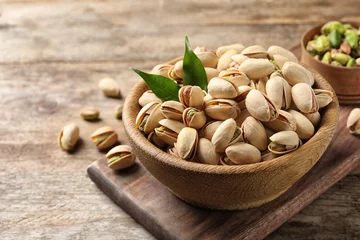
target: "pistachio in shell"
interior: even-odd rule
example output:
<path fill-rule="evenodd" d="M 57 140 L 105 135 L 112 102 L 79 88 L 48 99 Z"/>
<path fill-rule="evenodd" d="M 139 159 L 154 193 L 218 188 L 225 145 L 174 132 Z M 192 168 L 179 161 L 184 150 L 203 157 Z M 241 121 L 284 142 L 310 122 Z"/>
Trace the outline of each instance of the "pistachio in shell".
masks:
<path fill-rule="evenodd" d="M 197 152 L 197 158 L 200 163 L 208 164 L 213 165 L 218 165 L 220 160 L 220 156 L 215 150 L 215 148 L 211 141 L 206 138 L 200 138 L 198 145 Z"/>
<path fill-rule="evenodd" d="M 162 119 L 164 119 L 164 115 L 162 113 L 160 109 L 162 105 L 158 102 L 150 102 L 141 109 L 138 114 L 136 120 L 136 125 L 140 131 L 146 133 L 144 134 L 148 134 L 154 130 L 155 128 L 160 126 L 159 121 Z"/>
<path fill-rule="evenodd" d="M 241 126 L 241 135 L 242 141 L 250 144 L 254 146 L 258 149 L 262 151 L 266 149 L 267 147 L 267 137 L 265 129 L 261 122 L 257 120 L 251 116 L 250 116 L 245 119 Z"/>
<path fill-rule="evenodd" d="M 239 86 L 238 89 L 238 96 L 233 100 L 237 102 L 238 102 L 239 107 L 241 110 L 246 109 L 245 101 L 247 94 L 253 89 L 249 86 Z"/>
<path fill-rule="evenodd" d="M 213 99 L 215 100 L 208 101 L 205 105 L 205 111 L 206 115 L 215 120 L 219 120 L 222 121 L 231 118 L 236 118 L 240 112 L 241 111 L 238 106 L 238 105 L 235 101 L 228 99 Z"/>
<path fill-rule="evenodd" d="M 208 85 L 208 91 L 211 96 L 215 98 L 219 98 L 232 99 L 236 97 L 238 95 L 237 86 L 230 81 L 226 79 L 218 77 L 214 77 L 216 78 L 211 79 Z"/>
<path fill-rule="evenodd" d="M 219 72 L 223 70 L 225 70 L 229 68 L 232 61 L 231 57 L 236 54 L 237 54 L 237 51 L 233 49 L 230 49 L 221 55 L 218 62 L 217 69 Z"/>
<path fill-rule="evenodd" d="M 120 89 L 118 85 L 115 81 L 114 79 L 107 77 L 102 79 L 101 79 L 99 83 L 99 87 L 102 91 L 104 95 L 110 97 L 119 98 L 121 97 L 121 93 Z"/>
<path fill-rule="evenodd" d="M 99 117 L 100 113 L 98 109 L 91 107 L 86 107 L 80 110 L 80 116 L 85 120 L 89 121 L 93 121 L 99 119 Z"/>
<path fill-rule="evenodd" d="M 210 68 L 206 67 L 205 69 L 204 67 L 206 74 L 208 83 L 209 82 L 210 82 L 211 79 L 218 76 L 219 75 L 219 71 L 215 68 Z"/>
<path fill-rule="evenodd" d="M 219 59 L 214 52 L 208 51 L 204 51 L 206 52 L 200 52 L 196 54 L 200 61 L 202 62 L 204 68 L 205 67 L 216 68 L 218 64 Z"/>
<path fill-rule="evenodd" d="M 191 161 L 195 159 L 197 149 L 198 141 L 198 135 L 197 130 L 193 128 L 186 127 L 182 129 L 178 135 L 177 141 L 175 144 L 176 151 L 179 157 L 185 160 Z"/>
<path fill-rule="evenodd" d="M 255 118 L 261 121 L 265 122 L 274 120 L 278 117 L 279 113 L 278 112 L 279 110 L 275 104 L 264 94 L 258 90 L 251 90 L 247 95 L 246 99 L 245 100 L 246 107 L 250 114 Z"/>
<path fill-rule="evenodd" d="M 184 107 L 180 102 L 169 100 L 171 101 L 166 101 L 162 103 L 160 109 L 165 118 L 170 119 L 176 120 L 178 121 L 182 121 L 182 115 L 185 108 Z"/>
<path fill-rule="evenodd" d="M 291 87 L 286 80 L 281 77 L 277 76 L 269 79 L 266 84 L 266 93 L 269 99 L 273 101 L 273 102 L 279 109 L 284 110 L 288 109 L 290 107 L 292 99 L 291 92 Z"/>
<path fill-rule="evenodd" d="M 161 64 L 157 65 L 152 69 L 151 74 L 160 75 L 166 77 L 170 76 L 169 75 L 169 71 L 173 68 L 173 65 L 167 64 Z"/>
<path fill-rule="evenodd" d="M 291 152 L 297 149 L 301 146 L 301 140 L 300 140 L 298 135 L 293 131 L 282 131 L 277 133 L 270 137 L 271 142 L 268 146 L 268 150 L 275 154 L 279 154 L 279 155 Z"/>
<path fill-rule="evenodd" d="M 79 132 L 79 127 L 74 123 L 69 123 L 63 127 L 59 135 L 58 141 L 60 146 L 63 150 L 68 151 L 72 150 L 75 146 L 79 138 L 80 130 Z"/>
<path fill-rule="evenodd" d="M 244 109 L 240 112 L 240 113 L 234 120 L 236 121 L 237 125 L 237 126 L 241 127 L 242 123 L 244 122 L 247 117 L 251 116 L 248 110 L 246 108 Z"/>
<path fill-rule="evenodd" d="M 319 106 L 314 90 L 308 84 L 304 83 L 298 83 L 293 86 L 291 90 L 292 95 L 292 99 L 297 108 L 303 113 L 314 113 L 318 111 L 319 110 Z"/>
<path fill-rule="evenodd" d="M 315 131 L 314 125 L 301 113 L 297 111 L 293 110 L 289 110 L 289 113 L 295 118 L 296 122 L 296 132 L 298 135 L 300 139 L 307 140 L 311 138 L 314 135 Z"/>
<path fill-rule="evenodd" d="M 241 44 L 237 43 L 239 44 L 234 44 L 222 46 L 217 49 L 216 51 L 216 55 L 220 58 L 223 54 L 229 50 L 233 50 L 239 53 L 244 49 L 246 48 Z"/>
<path fill-rule="evenodd" d="M 319 108 L 321 108 L 325 107 L 333 101 L 333 93 L 330 91 L 322 89 L 313 89 L 314 92 L 318 103 L 319 104 Z"/>
<path fill-rule="evenodd" d="M 315 126 L 313 127 L 317 127 L 319 124 L 321 120 L 321 116 L 319 112 L 315 112 L 315 113 L 302 114 Z"/>
<path fill-rule="evenodd" d="M 249 78 L 243 73 L 238 70 L 239 69 L 233 68 L 229 68 L 229 69 L 221 71 L 219 74 L 219 77 L 227 80 L 237 87 L 241 86 L 245 86 L 249 84 L 250 82 Z"/>
<path fill-rule="evenodd" d="M 257 163 L 261 161 L 261 154 L 259 150 L 257 148 L 250 144 L 242 142 L 238 142 L 228 147 L 227 147 L 225 151 L 226 156 L 224 157 L 226 161 L 230 161 L 229 160 L 237 165 L 250 164 Z"/>
<path fill-rule="evenodd" d="M 289 61 L 286 57 L 279 55 L 273 55 L 273 58 L 277 66 L 281 69 L 286 62 Z"/>
<path fill-rule="evenodd" d="M 279 117 L 276 119 L 272 121 L 263 123 L 265 127 L 271 129 L 276 132 L 285 131 L 296 131 L 296 121 L 292 114 L 282 110 L 279 110 Z"/>
<path fill-rule="evenodd" d="M 169 119 L 163 119 L 159 121 L 160 127 L 155 128 L 155 133 L 162 141 L 171 146 L 177 141 L 177 138 L 179 133 L 185 126 L 184 124 L 178 121 Z"/>
<path fill-rule="evenodd" d="M 156 136 L 155 130 L 153 131 L 148 135 L 147 140 L 157 147 L 161 149 L 162 149 L 167 146 L 166 142 L 163 141 L 162 138 L 157 135 Z"/>
<path fill-rule="evenodd" d="M 314 84 L 314 77 L 311 72 L 301 65 L 297 63 L 289 61 L 285 63 L 284 64 L 281 70 L 284 77 L 288 82 L 291 86 L 293 86 L 298 83 L 305 83 L 311 86 Z"/>
<path fill-rule="evenodd" d="M 238 68 L 245 60 L 249 58 L 249 57 L 246 56 L 242 54 L 236 54 L 234 55 L 230 58 L 234 61 L 231 63 L 231 67 L 235 67 Z"/>
<path fill-rule="evenodd" d="M 241 139 L 241 131 L 240 127 L 237 126 L 235 120 L 231 118 L 230 118 L 221 123 L 221 124 L 217 129 L 214 134 L 211 140 L 211 141 L 215 148 L 216 152 L 217 152 L 221 153 L 225 151 L 226 147 L 237 142 Z"/>
<path fill-rule="evenodd" d="M 183 112 L 183 116 L 182 116 L 184 124 L 188 127 L 193 127 L 191 128 L 199 129 L 203 127 L 206 123 L 206 116 L 204 112 L 204 111 L 194 108 L 189 107 L 191 108 L 186 108 Z"/>
<path fill-rule="evenodd" d="M 259 45 L 253 45 L 244 49 L 241 53 L 241 54 L 246 56 L 250 58 L 268 58 L 268 55 L 264 47 L 263 47 Z"/>
<path fill-rule="evenodd" d="M 115 118 L 120 119 L 122 119 L 123 108 L 123 104 L 119 104 L 115 107 L 114 112 L 114 114 Z"/>
<path fill-rule="evenodd" d="M 183 60 L 181 60 L 175 63 L 173 69 L 172 67 L 173 75 L 174 73 L 177 77 L 182 79 L 183 77 Z"/>
<path fill-rule="evenodd" d="M 294 62 L 298 63 L 298 60 L 296 56 L 290 51 L 282 47 L 278 46 L 270 46 L 267 51 L 268 55 L 269 53 L 270 58 L 274 59 L 274 55 L 279 55 L 284 57 L 293 62 Z"/>
<path fill-rule="evenodd" d="M 200 108 L 203 106 L 205 94 L 199 86 L 184 86 L 180 88 L 179 93 L 179 97 L 180 101 L 184 106 L 189 107 Z"/>
<path fill-rule="evenodd" d="M 130 167 L 134 164 L 136 159 L 136 155 L 134 154 L 133 150 L 130 146 L 126 145 L 120 145 L 111 149 L 106 155 L 108 167 L 114 170 L 118 170 L 123 169 Z"/>
<path fill-rule="evenodd" d="M 258 59 L 250 58 L 248 59 L 247 59 L 240 65 L 239 70 L 244 73 L 251 79 L 260 79 L 265 77 L 271 74 L 275 69 L 274 65 L 267 59 Z"/>
<path fill-rule="evenodd" d="M 211 141 L 212 138 L 216 130 L 221 124 L 224 121 L 210 121 L 212 122 L 208 122 L 199 132 L 199 137 L 201 138 L 205 138 Z"/>
<path fill-rule="evenodd" d="M 161 100 L 150 90 L 146 90 L 148 91 L 145 91 L 139 99 L 138 102 L 141 107 L 143 107 L 147 104 L 151 102 L 161 102 Z"/>
<path fill-rule="evenodd" d="M 354 108 L 350 113 L 347 120 L 347 127 L 349 130 L 351 134 L 359 135 L 360 133 L 360 108 Z"/>
<path fill-rule="evenodd" d="M 92 133 L 91 138 L 92 140 L 94 145 L 100 150 L 106 149 L 116 144 L 118 139 L 118 135 L 117 134 L 114 130 L 113 128 L 106 126 L 98 129 Z"/>

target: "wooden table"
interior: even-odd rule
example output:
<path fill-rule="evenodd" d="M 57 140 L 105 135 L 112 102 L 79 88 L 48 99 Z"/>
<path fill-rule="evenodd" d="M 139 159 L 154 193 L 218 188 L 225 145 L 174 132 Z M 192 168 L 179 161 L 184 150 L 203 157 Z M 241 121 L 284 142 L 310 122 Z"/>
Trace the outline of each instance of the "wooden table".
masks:
<path fill-rule="evenodd" d="M 108 76 L 120 82 L 124 97 L 138 78 L 128 68 L 149 69 L 157 63 L 166 61 L 182 54 L 185 35 L 189 36 L 192 46 L 203 45 L 209 48 L 215 48 L 219 45 L 241 42 L 245 45 L 260 44 L 267 46 L 276 44 L 289 48 L 298 43 L 303 32 L 314 24 L 336 18 L 344 20 L 360 21 L 358 0 L 346 1 L 303 1 L 301 5 L 282 0 L 254 1 L 249 0 L 237 1 L 143 1 L 139 0 L 68 2 L 31 0 L 27 1 L 2 1 L 0 8 L 0 224 L 0 239 L 23 239 L 27 238 L 60 239 L 152 239 L 153 237 L 105 196 L 86 176 L 86 169 L 89 164 L 103 155 L 92 146 L 89 136 L 97 128 L 104 125 L 114 126 L 120 135 L 124 134 L 121 122 L 113 118 L 113 109 L 121 100 L 105 98 L 99 91 L 97 85 L 100 78 Z M 347 177 L 269 236 L 268 239 L 360 239 L 360 174 Z M 63 125 L 71 121 L 77 123 L 81 130 L 81 141 L 75 153 L 69 154 L 60 150 L 57 143 L 58 133 Z M 79 116 L 79 110 L 84 106 L 95 106 L 101 110 L 102 121 L 94 123 L 83 122 Z"/>

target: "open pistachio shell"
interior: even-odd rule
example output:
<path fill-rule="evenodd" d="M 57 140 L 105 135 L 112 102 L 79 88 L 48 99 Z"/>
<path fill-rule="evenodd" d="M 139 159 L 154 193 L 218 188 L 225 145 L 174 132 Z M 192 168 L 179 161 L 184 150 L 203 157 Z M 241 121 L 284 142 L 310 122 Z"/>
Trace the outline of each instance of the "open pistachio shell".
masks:
<path fill-rule="evenodd" d="M 319 105 L 315 95 L 315 93 L 312 88 L 308 84 L 304 83 L 298 83 L 293 86 L 291 90 L 292 95 L 292 99 L 295 104 L 299 110 L 303 113 L 314 113 L 318 111 L 319 109 Z"/>
<path fill-rule="evenodd" d="M 206 103 L 212 100 L 214 100 L 214 97 L 212 96 L 208 93 L 207 93 L 204 98 L 204 103 L 206 106 Z"/>
<path fill-rule="evenodd" d="M 219 75 L 219 71 L 215 68 L 210 68 L 206 67 L 205 70 L 207 76 L 207 80 L 208 82 L 213 78 L 218 76 Z"/>
<path fill-rule="evenodd" d="M 278 67 L 281 69 L 286 62 L 289 61 L 286 57 L 279 55 L 273 55 L 273 58 Z"/>
<path fill-rule="evenodd" d="M 236 121 L 237 125 L 237 126 L 241 127 L 242 123 L 244 122 L 247 117 L 251 116 L 248 110 L 246 108 L 244 109 L 240 112 L 240 113 L 234 120 Z"/>
<path fill-rule="evenodd" d="M 266 87 L 268 79 L 269 78 L 265 77 L 263 78 L 262 78 L 255 82 L 255 89 L 256 89 L 260 91 L 265 94 L 266 94 Z"/>
<path fill-rule="evenodd" d="M 211 79 L 208 85 L 208 90 L 209 94 L 215 98 L 222 98 L 231 99 L 235 98 L 238 94 L 237 90 L 237 86 L 228 80 L 223 78 L 216 77 L 212 79 Z"/>
<path fill-rule="evenodd" d="M 215 150 L 215 148 L 211 141 L 205 138 L 200 138 L 198 145 L 197 152 L 197 158 L 200 163 L 208 164 L 213 165 L 218 165 L 220 160 L 220 156 Z"/>
<path fill-rule="evenodd" d="M 275 69 L 274 65 L 267 59 L 260 59 L 250 58 L 246 60 L 240 65 L 239 70 L 244 73 L 251 79 L 260 79 L 265 77 L 271 74 Z"/>
<path fill-rule="evenodd" d="M 219 59 L 214 52 L 206 51 L 208 52 L 201 52 L 196 54 L 199 59 L 202 63 L 204 67 L 216 68 L 218 64 Z"/>
<path fill-rule="evenodd" d="M 205 95 L 201 88 L 197 86 L 183 86 L 179 91 L 179 97 L 180 101 L 184 106 L 188 107 L 201 108 L 203 104 Z"/>
<path fill-rule="evenodd" d="M 157 135 L 156 136 L 155 130 L 153 131 L 149 134 L 147 138 L 149 142 L 150 142 L 154 145 L 159 148 L 163 148 L 168 144 L 162 140 L 162 138 Z"/>
<path fill-rule="evenodd" d="M 174 101 L 166 101 L 162 103 L 160 109 L 162 113 L 167 119 L 171 119 L 179 121 L 183 120 L 182 119 L 182 115 L 185 108 L 184 107 L 180 102 Z"/>
<path fill-rule="evenodd" d="M 147 134 L 153 131 L 156 127 L 160 126 L 159 121 L 164 118 L 164 117 L 160 109 L 162 105 L 158 102 L 150 102 L 141 109 L 137 116 L 136 120 L 136 124 L 140 131 L 145 133 Z"/>
<path fill-rule="evenodd" d="M 330 91 L 322 89 L 313 89 L 314 92 L 318 103 L 319 104 L 319 108 L 321 108 L 325 107 L 333 101 L 333 93 Z"/>
<path fill-rule="evenodd" d="M 237 69 L 233 68 L 229 68 L 229 69 L 221 71 L 219 74 L 219 77 L 222 78 L 226 79 L 232 83 L 237 87 L 241 86 L 245 86 L 249 84 L 250 80 L 249 79 L 245 74 L 241 72 Z"/>
<path fill-rule="evenodd" d="M 245 119 L 241 126 L 242 133 L 241 138 L 242 136 L 242 141 L 250 144 L 254 146 L 260 150 L 265 150 L 267 147 L 267 137 L 265 129 L 261 122 L 250 116 Z"/>
<path fill-rule="evenodd" d="M 120 145 L 111 149 L 106 155 L 108 166 L 109 167 L 114 170 L 118 170 L 127 168 L 131 166 L 135 163 L 136 157 L 131 147 L 127 145 Z"/>
<path fill-rule="evenodd" d="M 216 51 L 216 55 L 220 58 L 223 54 L 229 50 L 233 50 L 239 53 L 244 49 L 246 48 L 241 44 L 230 44 L 232 45 L 227 45 L 219 47 Z"/>
<path fill-rule="evenodd" d="M 192 107 L 185 109 L 183 113 L 183 120 L 184 124 L 188 127 L 193 127 L 191 128 L 199 129 L 203 127 L 206 123 L 206 116 L 204 112 L 195 108 L 190 108 Z"/>
<path fill-rule="evenodd" d="M 201 138 L 205 138 L 211 141 L 212 138 L 216 130 L 221 124 L 224 121 L 210 121 L 212 122 L 208 122 L 199 132 L 199 137 Z"/>
<path fill-rule="evenodd" d="M 279 110 L 276 106 L 266 95 L 261 92 L 257 90 L 251 90 L 248 94 L 245 100 L 246 107 L 250 114 L 255 118 L 261 121 L 265 122 L 275 120 L 278 116 L 279 115 L 278 110 Z"/>
<path fill-rule="evenodd" d="M 179 61 L 174 64 L 174 68 L 172 70 L 175 75 L 179 78 L 183 78 L 183 60 L 181 60 Z"/>
<path fill-rule="evenodd" d="M 272 78 L 279 77 L 283 78 L 283 76 L 281 72 L 282 71 L 277 70 L 275 71 L 270 75 L 270 80 Z"/>
<path fill-rule="evenodd" d="M 313 127 L 317 127 L 319 124 L 321 120 L 321 116 L 319 112 L 315 112 L 315 113 L 302 114 L 315 126 Z"/>
<path fill-rule="evenodd" d="M 305 83 L 311 86 L 314 84 L 314 77 L 311 72 L 301 65 L 297 63 L 289 61 L 283 65 L 283 66 L 281 70 L 284 77 L 288 82 L 291 86 L 293 86 L 298 83 Z"/>
<path fill-rule="evenodd" d="M 310 139 L 314 134 L 315 133 L 315 129 L 312 123 L 301 113 L 297 111 L 293 110 L 289 110 L 289 113 L 294 116 L 294 117 L 296 121 L 296 132 L 301 139 L 306 140 Z"/>
<path fill-rule="evenodd" d="M 274 59 L 274 55 L 279 55 L 284 57 L 293 62 L 294 62 L 298 63 L 298 60 L 296 56 L 290 51 L 282 47 L 278 46 L 270 46 L 267 51 L 268 55 L 269 53 L 270 58 Z"/>
<path fill-rule="evenodd" d="M 59 137 L 58 141 L 60 146 L 63 150 L 68 151 L 72 150 L 76 144 L 79 138 L 80 131 L 78 126 L 77 125 L 73 123 L 68 123 L 70 124 L 65 125 L 61 131 Z"/>
<path fill-rule="evenodd" d="M 226 147 L 234 143 L 239 141 L 241 138 L 241 130 L 236 124 L 235 120 L 230 118 L 225 121 L 218 127 L 213 136 L 211 140 L 211 141 L 215 148 L 216 152 L 220 152 L 220 153 L 225 151 Z"/>
<path fill-rule="evenodd" d="M 250 164 L 257 163 L 261 161 L 261 154 L 259 150 L 255 147 L 250 144 L 241 142 L 238 142 L 226 148 L 225 153 L 227 158 L 232 162 L 238 165 L 246 164 Z"/>
<path fill-rule="evenodd" d="M 99 149 L 101 150 L 106 149 L 116 144 L 118 137 L 117 133 L 115 132 L 113 128 L 106 126 L 98 129 L 94 132 L 92 133 L 91 138 L 93 140 L 93 144 Z"/>
<path fill-rule="evenodd" d="M 283 131 L 277 133 L 270 137 L 271 142 L 268 146 L 268 150 L 275 154 L 284 154 L 293 151 L 297 149 L 301 146 L 301 141 L 296 133 L 292 131 Z"/>
<path fill-rule="evenodd" d="M 167 64 L 160 64 L 158 65 L 157 65 L 152 69 L 151 74 L 160 75 L 166 77 L 170 76 L 169 75 L 169 73 L 170 69 L 174 66 L 173 65 Z"/>
<path fill-rule="evenodd" d="M 276 132 L 285 131 L 296 131 L 296 121 L 294 117 L 289 113 L 285 111 L 281 110 L 279 110 L 279 117 L 276 119 L 272 121 L 263 123 L 265 127 L 271 129 Z"/>
<path fill-rule="evenodd" d="M 148 91 L 145 91 L 139 99 L 138 102 L 141 107 L 143 107 L 147 104 L 151 102 L 161 102 L 161 100 L 150 90 L 146 90 Z"/>
<path fill-rule="evenodd" d="M 233 100 L 237 102 L 238 102 L 239 107 L 241 110 L 246 109 L 245 100 L 247 95 L 252 89 L 251 87 L 247 86 L 239 86 L 238 89 L 238 96 Z"/>
<path fill-rule="evenodd" d="M 191 160 L 195 159 L 198 142 L 198 135 L 197 131 L 193 128 L 185 127 L 180 132 L 178 136 L 176 144 L 175 143 L 176 150 L 180 158 L 191 161 Z"/>
<path fill-rule="evenodd" d="M 219 120 L 222 121 L 231 118 L 236 118 L 240 112 L 241 111 L 238 106 L 238 105 L 235 101 L 228 99 L 213 99 L 215 100 L 208 101 L 205 105 L 205 111 L 206 115 L 215 120 Z"/>
<path fill-rule="evenodd" d="M 163 119 L 159 121 L 159 123 L 161 126 L 157 128 L 155 128 L 155 132 L 158 137 L 163 141 L 168 144 L 172 146 L 176 141 L 179 133 L 185 126 L 184 124 L 175 120 L 165 119 Z"/>
<path fill-rule="evenodd" d="M 269 79 L 266 84 L 266 93 L 270 100 L 272 100 L 276 106 L 280 109 L 285 110 L 289 108 L 290 107 L 292 98 L 291 93 L 291 87 L 287 82 L 286 80 L 281 77 L 277 76 Z"/>
<path fill-rule="evenodd" d="M 253 45 L 244 49 L 241 53 L 242 54 L 250 58 L 268 58 L 268 55 L 266 51 L 262 46 L 258 45 Z"/>
<path fill-rule="evenodd" d="M 234 62 L 236 63 L 236 67 L 239 67 L 245 60 L 249 58 L 249 57 L 246 56 L 242 54 L 235 54 L 237 55 L 233 55 L 231 58 L 233 61 Z"/>
<path fill-rule="evenodd" d="M 219 72 L 223 70 L 225 70 L 229 68 L 232 61 L 231 57 L 236 54 L 237 54 L 237 51 L 233 49 L 231 49 L 222 54 L 218 62 L 217 69 Z"/>
<path fill-rule="evenodd" d="M 360 108 L 354 108 L 350 113 L 347 120 L 347 128 L 349 129 L 350 133 L 355 134 L 360 134 Z"/>

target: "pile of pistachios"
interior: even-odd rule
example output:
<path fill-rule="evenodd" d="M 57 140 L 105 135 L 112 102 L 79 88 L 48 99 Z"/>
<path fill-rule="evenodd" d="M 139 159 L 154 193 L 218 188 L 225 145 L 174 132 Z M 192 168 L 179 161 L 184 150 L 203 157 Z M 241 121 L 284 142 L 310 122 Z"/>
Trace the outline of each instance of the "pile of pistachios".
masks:
<path fill-rule="evenodd" d="M 323 62 L 323 63 L 330 64 L 334 66 L 357 67 L 360 67 L 360 27 L 358 30 L 350 24 L 343 24 L 337 21 L 331 21 L 322 26 L 321 31 L 321 35 L 315 35 L 312 40 L 307 43 L 306 50 L 315 58 Z"/>
<path fill-rule="evenodd" d="M 267 49 L 258 45 L 244 47 L 241 43 L 219 47 L 216 51 L 211 51 L 203 47 L 198 47 L 192 52 L 188 45 L 183 59 L 173 64 L 162 64 L 155 66 L 150 74 L 146 74 L 138 70 L 134 70 L 145 80 L 151 90 L 145 91 L 138 101 L 141 108 L 136 119 L 136 125 L 139 129 L 151 143 L 170 154 L 187 161 L 216 165 L 235 165 L 250 164 L 273 159 L 284 154 L 294 151 L 313 136 L 321 119 L 320 109 L 326 107 L 333 99 L 333 92 L 321 89 L 313 89 L 314 77 L 310 71 L 303 67 L 293 53 L 279 46 L 272 46 Z M 202 78 L 202 71 L 205 75 L 206 85 L 196 80 Z M 190 85 L 188 77 L 193 74 L 190 81 L 196 84 Z M 191 68 L 191 60 L 197 67 Z"/>

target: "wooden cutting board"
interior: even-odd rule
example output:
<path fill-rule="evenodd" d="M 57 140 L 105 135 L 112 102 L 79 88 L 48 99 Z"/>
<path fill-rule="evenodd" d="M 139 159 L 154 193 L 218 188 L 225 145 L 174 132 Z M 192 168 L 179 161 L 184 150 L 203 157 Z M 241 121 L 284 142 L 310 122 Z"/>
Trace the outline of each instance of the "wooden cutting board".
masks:
<path fill-rule="evenodd" d="M 107 167 L 105 157 L 94 162 L 88 168 L 88 174 L 92 181 L 111 199 L 156 237 L 160 239 L 262 239 L 276 229 L 338 181 L 344 177 L 351 171 L 360 165 L 360 138 L 351 135 L 345 127 L 348 114 L 353 107 L 360 107 L 360 106 L 341 106 L 339 121 L 333 140 L 325 153 L 315 166 L 291 188 L 283 195 L 271 202 L 260 207 L 242 211 L 216 211 L 203 209 L 191 206 L 171 194 L 162 184 L 149 174 L 139 161 L 131 168 L 115 172 Z M 121 143 L 127 144 L 127 139 L 122 135 Z M 293 51 L 298 54 L 298 47 Z"/>

